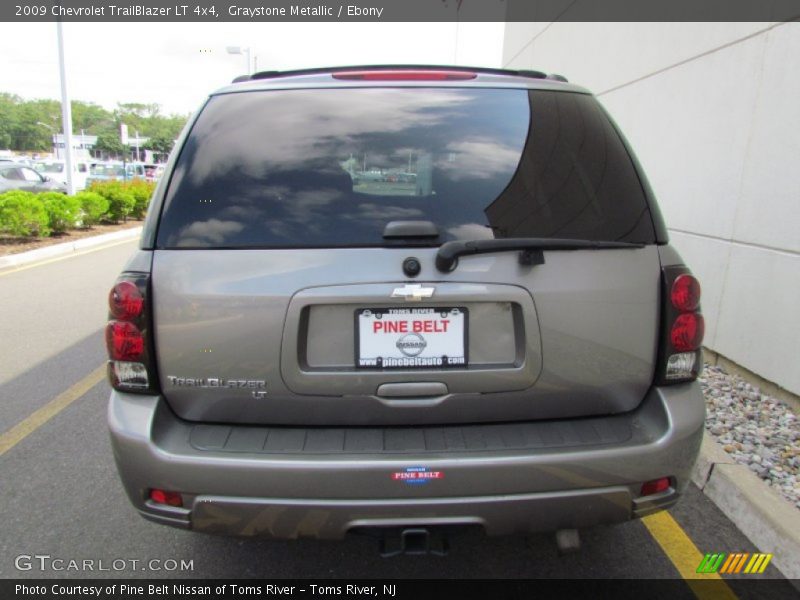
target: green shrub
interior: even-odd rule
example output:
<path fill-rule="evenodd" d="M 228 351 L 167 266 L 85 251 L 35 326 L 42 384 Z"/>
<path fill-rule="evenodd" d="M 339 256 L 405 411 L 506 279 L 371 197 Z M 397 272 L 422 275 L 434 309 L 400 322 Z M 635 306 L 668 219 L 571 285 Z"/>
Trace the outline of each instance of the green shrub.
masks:
<path fill-rule="evenodd" d="M 109 210 L 110 204 L 109 200 L 105 197 L 95 192 L 87 191 L 77 193 L 75 197 L 80 203 L 82 212 L 81 221 L 84 227 L 91 227 L 99 222 Z"/>
<path fill-rule="evenodd" d="M 134 195 L 127 188 L 129 187 L 120 181 L 104 181 L 91 183 L 89 190 L 103 196 L 109 201 L 108 218 L 115 223 L 126 220 L 135 208 L 136 202 Z"/>
<path fill-rule="evenodd" d="M 69 229 L 74 229 L 77 225 L 81 215 L 81 203 L 77 198 L 56 192 L 46 192 L 38 195 L 38 197 L 42 202 L 47 213 L 49 221 L 49 227 L 53 232 L 62 233 Z"/>
<path fill-rule="evenodd" d="M 134 196 L 123 189 L 119 189 L 114 191 L 109 198 L 110 204 L 108 212 L 110 220 L 116 223 L 127 220 L 128 215 L 130 215 L 134 208 L 136 203 Z"/>
<path fill-rule="evenodd" d="M 137 219 L 143 219 L 147 211 L 152 194 L 155 188 L 155 183 L 150 182 L 140 179 L 135 179 L 124 184 L 135 198 L 135 205 L 131 215 Z"/>
<path fill-rule="evenodd" d="M 0 232 L 16 236 L 38 236 L 43 237 L 49 235 L 48 220 L 48 214 L 42 201 L 32 193 L 18 190 L 14 190 L 0 194 Z"/>

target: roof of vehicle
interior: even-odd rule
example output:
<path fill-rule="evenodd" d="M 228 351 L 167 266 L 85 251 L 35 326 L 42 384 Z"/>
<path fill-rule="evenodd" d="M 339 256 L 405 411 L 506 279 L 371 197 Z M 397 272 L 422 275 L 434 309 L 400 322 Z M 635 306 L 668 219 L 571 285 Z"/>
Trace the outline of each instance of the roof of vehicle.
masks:
<path fill-rule="evenodd" d="M 212 95 L 250 91 L 279 89 L 328 88 L 345 87 L 469 87 L 545 89 L 583 93 L 591 93 L 583 87 L 567 82 L 563 76 L 530 70 L 514 70 L 456 66 L 412 65 L 363 65 L 319 68 L 285 71 L 265 71 L 237 77 L 233 83 L 215 91 Z M 474 74 L 475 78 L 447 80 L 416 79 L 410 78 L 367 80 L 336 78 L 348 73 L 367 72 L 391 72 L 442 72 L 468 74 Z"/>

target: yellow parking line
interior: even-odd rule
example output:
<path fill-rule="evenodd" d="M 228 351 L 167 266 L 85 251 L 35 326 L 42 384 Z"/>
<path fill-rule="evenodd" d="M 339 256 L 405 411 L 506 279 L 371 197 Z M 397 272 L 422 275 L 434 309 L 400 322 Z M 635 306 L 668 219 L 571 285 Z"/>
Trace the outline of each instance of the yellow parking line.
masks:
<path fill-rule="evenodd" d="M 107 366 L 104 364 L 36 411 L 15 426 L 0 435 L 0 457 L 9 450 L 76 400 L 85 394 L 105 376 Z"/>
<path fill-rule="evenodd" d="M 46 259 L 6 270 L 0 271 L 0 277 L 10 274 L 49 264 L 70 258 L 81 256 L 94 252 L 114 247 L 134 241 L 139 241 L 137 236 L 132 238 L 95 247 L 84 250 L 72 252 L 64 255 Z"/>
<path fill-rule="evenodd" d="M 668 512 L 663 511 L 658 513 L 644 517 L 642 521 L 652 536 L 660 546 L 699 600 L 737 600 L 736 596 L 725 581 L 716 573 L 696 573 L 697 569 L 704 557 L 686 533 Z"/>

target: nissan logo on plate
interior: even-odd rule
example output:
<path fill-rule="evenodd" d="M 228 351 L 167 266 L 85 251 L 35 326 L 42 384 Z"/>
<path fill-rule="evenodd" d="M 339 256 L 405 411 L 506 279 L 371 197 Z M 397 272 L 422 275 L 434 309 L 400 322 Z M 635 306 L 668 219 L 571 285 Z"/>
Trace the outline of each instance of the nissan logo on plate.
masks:
<path fill-rule="evenodd" d="M 424 350 L 427 345 L 427 343 L 421 335 L 416 333 L 410 333 L 403 336 L 396 342 L 396 346 L 401 353 L 408 357 L 416 357 Z"/>

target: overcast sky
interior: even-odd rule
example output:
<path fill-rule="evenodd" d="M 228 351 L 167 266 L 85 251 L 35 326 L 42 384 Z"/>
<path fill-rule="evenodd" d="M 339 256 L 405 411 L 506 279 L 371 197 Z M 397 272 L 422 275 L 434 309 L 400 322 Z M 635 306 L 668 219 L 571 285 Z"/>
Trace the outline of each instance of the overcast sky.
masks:
<path fill-rule="evenodd" d="M 335 65 L 392 63 L 451 64 L 497 67 L 501 65 L 504 23 L 285 23 L 281 24 L 199 23 L 64 23 L 64 31 L 68 86 L 71 99 L 95 102 L 107 108 L 114 108 L 117 102 L 159 103 L 164 114 L 193 112 L 209 92 L 245 72 L 246 62 L 244 55 L 229 55 L 226 46 L 249 47 L 259 70 L 277 70 Z M 0 23 L 0 92 L 14 93 L 26 99 L 43 98 L 60 99 L 56 23 Z"/>

